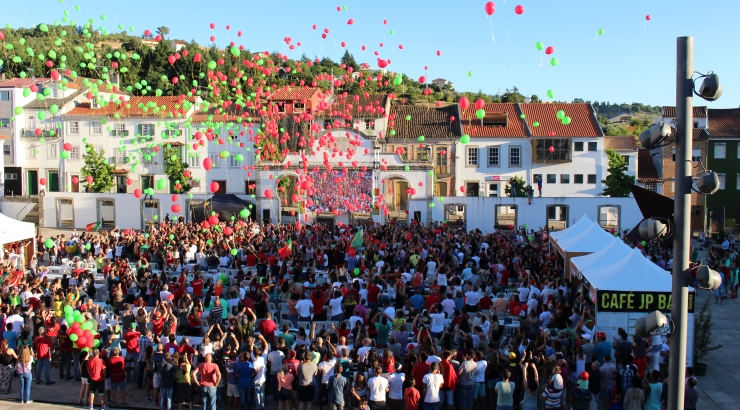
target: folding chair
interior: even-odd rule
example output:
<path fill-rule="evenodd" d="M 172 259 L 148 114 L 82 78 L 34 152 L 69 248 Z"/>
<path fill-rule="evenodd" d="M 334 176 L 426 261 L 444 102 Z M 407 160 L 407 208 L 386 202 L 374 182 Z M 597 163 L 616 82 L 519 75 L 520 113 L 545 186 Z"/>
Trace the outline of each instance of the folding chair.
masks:
<path fill-rule="evenodd" d="M 301 328 L 301 327 L 305 329 L 309 333 L 312 327 L 311 324 L 311 322 L 307 321 L 298 321 L 298 327 Z M 318 328 L 318 325 L 317 326 Z"/>

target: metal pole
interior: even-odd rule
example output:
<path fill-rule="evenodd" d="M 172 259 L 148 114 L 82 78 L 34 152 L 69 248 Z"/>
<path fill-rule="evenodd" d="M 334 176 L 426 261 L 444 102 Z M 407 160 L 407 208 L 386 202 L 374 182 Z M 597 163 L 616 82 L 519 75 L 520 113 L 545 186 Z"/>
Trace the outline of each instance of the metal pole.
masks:
<path fill-rule="evenodd" d="M 668 408 L 680 410 L 684 408 L 686 352 L 687 348 L 689 255 L 690 237 L 691 175 L 692 136 L 693 122 L 693 37 L 678 37 L 677 43 L 676 112 L 676 137 L 674 211 L 674 238 L 673 251 L 674 261 L 672 281 L 672 319 L 675 325 L 671 340 L 669 368 L 669 377 Z"/>

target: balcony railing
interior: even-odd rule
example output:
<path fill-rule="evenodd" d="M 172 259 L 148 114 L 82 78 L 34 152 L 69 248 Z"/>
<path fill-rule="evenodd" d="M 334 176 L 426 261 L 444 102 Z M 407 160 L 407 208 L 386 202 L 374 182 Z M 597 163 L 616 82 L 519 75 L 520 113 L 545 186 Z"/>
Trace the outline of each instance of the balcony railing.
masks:
<path fill-rule="evenodd" d="M 129 131 L 127 130 L 112 130 L 111 132 L 111 136 L 116 137 L 128 137 L 129 135 Z"/>
<path fill-rule="evenodd" d="M 435 165 L 434 170 L 435 174 L 440 175 L 450 174 L 451 173 L 451 169 L 452 168 L 447 165 Z"/>
<path fill-rule="evenodd" d="M 42 130 L 41 134 L 37 136 L 35 130 L 29 129 L 22 129 L 21 132 L 21 137 L 26 138 L 47 138 L 51 137 L 51 131 L 53 130 Z M 59 132 L 55 132 L 55 136 L 59 137 Z"/>

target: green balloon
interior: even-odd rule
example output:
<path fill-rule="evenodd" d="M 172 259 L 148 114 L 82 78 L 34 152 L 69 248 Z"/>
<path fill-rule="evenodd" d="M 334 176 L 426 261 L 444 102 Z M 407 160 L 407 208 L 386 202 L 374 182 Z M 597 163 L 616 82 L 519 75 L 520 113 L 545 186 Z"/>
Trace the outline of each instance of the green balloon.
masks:
<path fill-rule="evenodd" d="M 28 88 L 24 88 L 22 92 L 24 97 L 29 97 L 31 93 L 31 90 Z"/>
<path fill-rule="evenodd" d="M 553 66 L 557 66 L 559 62 L 557 58 L 553 58 L 550 60 L 550 64 Z"/>
<path fill-rule="evenodd" d="M 236 154 L 235 156 L 235 160 L 238 162 L 242 162 L 244 160 L 244 156 L 241 154 Z"/>
<path fill-rule="evenodd" d="M 485 110 L 481 109 L 480 109 L 476 111 L 476 117 L 479 119 L 483 119 L 485 116 Z"/>
<path fill-rule="evenodd" d="M 468 71 L 468 77 L 472 77 L 473 74 L 472 71 Z"/>
<path fill-rule="evenodd" d="M 230 155 L 230 153 L 228 151 L 224 150 L 219 153 L 220 158 L 225 159 L 229 157 Z"/>
<path fill-rule="evenodd" d="M 60 152 L 60 157 L 63 159 L 69 159 L 70 155 L 68 151 L 64 151 L 64 150 Z"/>
<path fill-rule="evenodd" d="M 245 208 L 240 211 L 240 215 L 242 218 L 246 218 L 250 215 L 250 211 L 247 209 Z"/>
<path fill-rule="evenodd" d="M 425 140 L 425 136 L 422 135 L 418 137 L 418 141 L 421 142 L 423 142 Z"/>
<path fill-rule="evenodd" d="M 429 208 L 432 208 L 436 205 L 432 202 L 428 204 Z"/>
<path fill-rule="evenodd" d="M 230 50 L 231 54 L 236 57 L 240 56 L 240 50 L 238 47 L 234 46 L 232 46 Z"/>
<path fill-rule="evenodd" d="M 59 111 L 59 106 L 57 104 L 53 104 L 49 107 L 49 111 L 54 115 Z"/>
<path fill-rule="evenodd" d="M 99 347 L 101 343 L 99 339 L 94 339 L 93 346 L 94 344 L 94 348 L 98 348 Z"/>
<path fill-rule="evenodd" d="M 544 45 L 543 43 L 538 41 L 537 43 L 536 41 L 536 49 L 541 51 L 542 50 L 544 49 Z"/>
<path fill-rule="evenodd" d="M 45 243 L 46 248 L 50 248 L 49 249 L 54 247 L 54 241 L 51 239 L 47 239 L 45 242 Z"/>
<path fill-rule="evenodd" d="M 604 33 L 604 29 L 599 29 L 598 31 L 598 35 L 603 35 Z"/>
<path fill-rule="evenodd" d="M 546 95 L 547 93 L 547 97 L 553 99 L 554 97 L 554 91 L 550 89 L 548 89 Z"/>
<path fill-rule="evenodd" d="M 207 66 L 208 66 L 209 69 L 212 70 L 216 69 L 217 65 L 218 64 L 214 61 L 209 61 Z"/>
<path fill-rule="evenodd" d="M 360 273 L 360 269 L 356 267 L 357 268 L 354 268 L 353 272 L 357 277 Z"/>
<path fill-rule="evenodd" d="M 540 126 L 540 123 L 539 122 L 535 122 L 531 125 L 533 125 L 534 128 L 535 126 L 535 128 Z"/>
<path fill-rule="evenodd" d="M 21 106 L 16 106 L 14 110 L 15 115 L 21 115 L 23 112 L 23 107 Z"/>
<path fill-rule="evenodd" d="M 157 189 L 160 190 L 164 190 L 166 186 L 166 181 L 165 179 L 161 179 L 157 181 Z"/>
<path fill-rule="evenodd" d="M 48 32 L 49 30 L 48 26 L 45 24 L 40 24 L 39 26 L 39 30 L 43 32 Z"/>
<path fill-rule="evenodd" d="M 571 122 L 571 117 L 567 116 L 562 119 L 562 124 L 565 125 L 569 125 Z"/>
<path fill-rule="evenodd" d="M 72 342 L 76 342 L 78 340 L 78 336 L 75 334 L 73 333 L 69 335 L 69 337 Z"/>
<path fill-rule="evenodd" d="M 470 142 L 470 136 L 467 134 L 463 134 L 460 139 L 460 142 L 463 144 L 468 144 L 466 143 Z"/>
<path fill-rule="evenodd" d="M 558 112 L 557 110 L 556 117 L 560 120 L 562 120 L 565 116 L 565 114 L 563 110 L 559 110 Z"/>
<path fill-rule="evenodd" d="M 393 82 L 395 86 L 396 85 L 401 85 L 403 81 L 402 76 L 401 77 L 400 75 L 395 77 Z"/>
<path fill-rule="evenodd" d="M 66 305 L 63 310 L 66 316 L 67 315 L 72 314 L 73 310 L 72 306 Z"/>
<path fill-rule="evenodd" d="M 231 251 L 230 251 L 232 256 L 236 256 L 238 252 L 238 250 L 236 249 L 231 249 Z"/>

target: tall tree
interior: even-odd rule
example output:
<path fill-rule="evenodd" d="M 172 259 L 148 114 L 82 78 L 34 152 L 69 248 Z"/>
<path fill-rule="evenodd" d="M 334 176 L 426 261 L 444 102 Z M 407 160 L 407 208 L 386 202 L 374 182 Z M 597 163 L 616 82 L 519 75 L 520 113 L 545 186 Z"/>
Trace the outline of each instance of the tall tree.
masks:
<path fill-rule="evenodd" d="M 627 175 L 628 165 L 624 157 L 613 149 L 607 149 L 608 163 L 608 175 L 602 182 L 606 187 L 600 195 L 615 197 L 628 197 L 630 194 L 629 184 L 634 184 L 634 176 Z"/>
<path fill-rule="evenodd" d="M 163 36 L 163 37 L 169 34 L 170 33 L 170 29 L 169 28 L 165 26 L 162 26 L 157 28 L 157 33 Z"/>
<path fill-rule="evenodd" d="M 182 153 L 180 148 L 173 147 L 169 144 L 166 144 L 163 152 L 163 156 L 165 172 L 168 177 L 170 184 L 171 193 L 176 193 L 181 194 L 189 192 L 191 190 L 191 186 L 189 180 L 185 175 L 185 172 L 188 167 L 187 163 L 183 162 Z"/>
<path fill-rule="evenodd" d="M 84 165 L 80 171 L 86 182 L 88 176 L 92 177 L 92 183 L 85 182 L 87 188 L 89 192 L 98 193 L 105 193 L 110 192 L 114 185 L 114 177 L 113 172 L 115 167 L 108 163 L 104 150 L 96 151 L 91 144 L 87 143 L 85 147 L 86 152 L 83 156 Z"/>
<path fill-rule="evenodd" d="M 352 54 L 347 50 L 345 50 L 345 53 L 341 59 L 341 63 L 345 64 L 347 68 L 348 67 L 353 67 L 354 70 L 357 70 L 358 66 Z"/>

